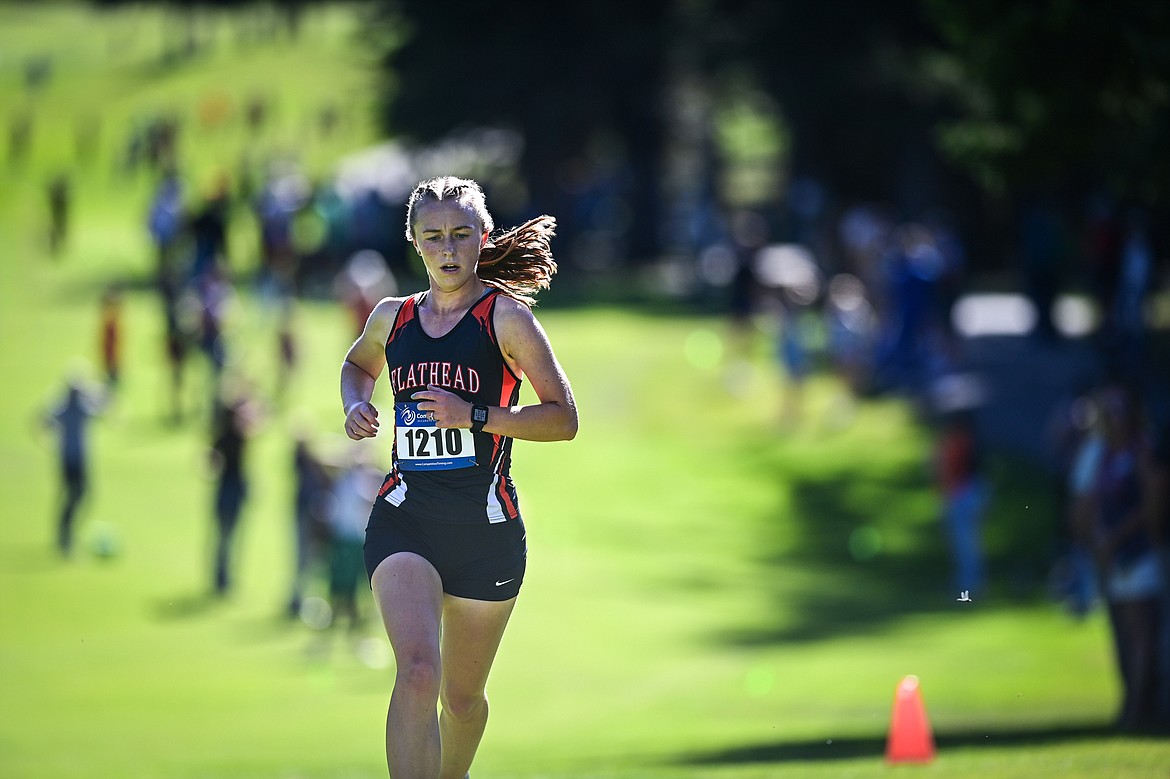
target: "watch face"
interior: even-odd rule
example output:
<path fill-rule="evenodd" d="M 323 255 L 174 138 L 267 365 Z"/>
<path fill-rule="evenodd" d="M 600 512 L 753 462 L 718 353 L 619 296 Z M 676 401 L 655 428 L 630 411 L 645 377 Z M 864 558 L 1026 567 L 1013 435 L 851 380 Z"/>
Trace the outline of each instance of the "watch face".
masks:
<path fill-rule="evenodd" d="M 473 421 L 478 422 L 486 422 L 487 420 L 488 413 L 486 409 L 478 408 L 474 408 L 472 414 Z"/>

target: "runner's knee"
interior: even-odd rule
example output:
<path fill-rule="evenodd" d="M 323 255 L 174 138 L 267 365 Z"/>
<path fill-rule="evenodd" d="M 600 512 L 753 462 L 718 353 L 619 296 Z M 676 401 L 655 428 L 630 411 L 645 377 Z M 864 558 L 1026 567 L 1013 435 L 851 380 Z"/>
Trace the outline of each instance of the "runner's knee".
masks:
<path fill-rule="evenodd" d="M 441 676 L 441 666 L 437 658 L 433 657 L 426 653 L 417 653 L 398 660 L 395 689 L 411 695 L 421 697 L 433 701 L 438 698 Z"/>
<path fill-rule="evenodd" d="M 472 721 L 486 711 L 488 703 L 486 696 L 482 690 L 469 693 L 464 693 L 444 688 L 442 695 L 442 705 L 445 712 L 459 722 L 465 722 Z"/>

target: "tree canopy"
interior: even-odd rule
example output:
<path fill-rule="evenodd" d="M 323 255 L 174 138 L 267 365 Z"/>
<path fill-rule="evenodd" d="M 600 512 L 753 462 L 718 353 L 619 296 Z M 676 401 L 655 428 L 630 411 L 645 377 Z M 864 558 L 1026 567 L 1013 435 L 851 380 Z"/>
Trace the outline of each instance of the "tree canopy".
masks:
<path fill-rule="evenodd" d="M 678 118 L 676 86 L 680 72 L 697 80 L 716 98 L 736 79 L 748 79 L 773 99 L 787 128 L 789 172 L 818 176 L 838 197 L 882 199 L 910 215 L 934 203 L 948 203 L 971 218 L 970 204 L 981 200 L 973 185 L 1006 203 L 1037 190 L 1054 191 L 1069 199 L 1104 188 L 1117 198 L 1161 207 L 1170 166 L 1166 144 L 1170 90 L 1170 6 L 1145 0 L 1040 2 L 937 0 L 778 2 L 771 0 L 657 0 L 563 4 L 515 0 L 493 14 L 474 1 L 383 0 L 380 7 L 404 37 L 383 59 L 387 80 L 383 116 L 388 133 L 431 140 L 464 125 L 503 125 L 520 130 L 526 142 L 522 172 L 532 198 L 547 210 L 560 206 L 597 138 L 606 138 L 629 172 L 627 184 L 634 225 L 661 225 L 664 205 L 660 188 L 669 131 Z M 660 248 L 657 230 L 632 229 L 631 255 L 650 256 Z"/>
<path fill-rule="evenodd" d="M 937 83 L 944 85 L 961 110 L 959 116 L 937 128 L 941 148 L 968 167 L 983 184 L 1000 192 L 1036 188 L 1065 190 L 1089 186 L 1106 187 L 1119 196 L 1154 203 L 1164 198 L 1170 170 L 1170 135 L 1170 6 L 1163 3 L 1135 0 L 1112 2 L 1071 2 L 1067 0 L 1021 3 L 1004 0 L 970 3 L 959 0 L 925 0 L 929 16 L 944 41 L 941 48 L 924 56 Z"/>

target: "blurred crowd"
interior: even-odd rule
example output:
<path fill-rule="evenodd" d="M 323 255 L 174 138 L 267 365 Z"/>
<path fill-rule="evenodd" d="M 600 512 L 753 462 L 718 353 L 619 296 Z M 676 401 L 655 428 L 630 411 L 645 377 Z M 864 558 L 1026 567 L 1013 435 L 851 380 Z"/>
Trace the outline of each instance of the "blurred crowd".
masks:
<path fill-rule="evenodd" d="M 292 440 L 288 461 L 292 491 L 287 497 L 291 548 L 289 586 L 284 608 L 289 618 L 301 618 L 315 628 L 329 627 L 336 620 L 345 620 L 351 631 L 363 625 L 362 603 L 367 590 L 362 553 L 366 517 L 385 474 L 372 449 L 340 438 L 314 441 L 306 432 Z M 210 505 L 213 533 L 209 564 L 209 594 L 221 598 L 231 594 L 239 576 L 236 552 L 239 525 L 251 494 L 251 441 L 267 422 L 268 405 L 257 394 L 237 391 L 221 393 L 211 406 L 207 443 L 207 472 L 211 481 Z M 107 411 L 117 395 L 113 384 L 97 385 L 79 373 L 69 378 L 62 397 L 44 412 L 41 422 L 56 438 L 60 485 L 55 531 L 56 550 L 63 558 L 71 558 L 75 552 L 79 512 L 88 496 L 91 468 L 91 425 Z M 120 554 L 118 528 L 101 521 L 88 534 L 87 551 L 106 559 Z"/>
<path fill-rule="evenodd" d="M 1050 433 L 1064 464 L 1060 506 L 1063 514 L 1064 546 L 1052 579 L 1053 593 L 1080 617 L 1099 604 L 1107 611 L 1123 693 L 1118 724 L 1129 729 L 1170 725 L 1170 425 L 1165 417 L 1164 398 L 1156 398 L 1125 377 L 1110 373 L 1091 383 L 1057 414 Z"/>
<path fill-rule="evenodd" d="M 180 123 L 159 115 L 135 125 L 120 163 L 130 172 L 144 172 L 157 182 L 139 214 L 140 229 L 152 248 L 148 288 L 156 300 L 167 389 L 159 412 L 169 425 L 203 439 L 211 486 L 208 511 L 213 531 L 208 564 L 208 594 L 225 598 L 239 585 L 238 531 L 252 501 L 252 440 L 270 421 L 275 407 L 283 406 L 301 354 L 297 308 L 304 300 L 333 301 L 346 312 L 347 337 L 356 337 L 377 300 L 397 292 L 401 280 L 418 285 L 402 248 L 399 217 L 373 187 L 348 187 L 340 178 L 312 183 L 294 160 L 276 154 L 258 167 L 247 160 L 225 168 L 202 190 L 192 186 L 179 161 Z M 383 474 L 365 449 L 303 434 L 290 443 L 290 582 L 284 611 L 320 629 L 339 620 L 358 628 L 365 587 L 361 547 L 365 519 Z M 126 375 L 141 375 L 140 366 L 127 365 L 125 299 L 139 284 L 134 279 L 112 280 L 100 294 L 96 318 L 100 382 L 93 382 L 80 367 L 68 374 L 62 396 L 43 413 L 41 422 L 55 436 L 60 479 L 55 545 L 64 558 L 76 553 L 79 519 L 90 492 L 92 423 L 116 407 Z M 270 387 L 257 386 L 259 367 L 244 365 L 237 351 L 256 345 L 242 343 L 240 308 L 255 305 L 266 324 L 261 332 L 275 332 L 271 363 L 276 366 Z M 50 255 L 59 258 L 69 239 L 71 177 L 61 174 L 46 183 Z M 85 535 L 89 551 L 106 558 L 120 553 L 117 529 L 108 523 L 95 523 Z M 265 102 L 256 98 L 244 114 L 252 129 L 264 122 Z M 254 247 L 240 241 L 233 231 L 257 236 Z M 22 139 L 33 131 L 21 124 Z"/>
<path fill-rule="evenodd" d="M 217 380 L 230 360 L 230 341 L 223 337 L 224 319 L 236 297 L 234 286 L 242 280 L 252 285 L 263 308 L 275 312 L 278 320 L 278 386 L 283 386 L 298 357 L 293 326 L 297 300 L 306 295 L 334 295 L 351 313 L 356 335 L 376 301 L 397 291 L 398 282 L 385 257 L 361 239 L 361 230 L 354 227 L 367 219 L 387 218 L 345 206 L 331 187 L 320 185 L 313 191 L 295 166 L 278 163 L 253 198 L 245 201 L 255 219 L 259 239 L 255 261 L 247 257 L 246 266 L 256 268 L 251 279 L 231 270 L 229 232 L 234 204 L 227 178 L 221 178 L 202 201 L 186 203 L 180 178 L 172 169 L 164 172 L 150 206 L 148 224 L 156 256 L 156 284 L 166 325 L 166 354 L 170 363 L 173 416 L 182 417 L 183 373 L 188 353 L 195 349 L 207 359 Z"/>
<path fill-rule="evenodd" d="M 513 140 L 490 132 L 410 155 L 390 144 L 331 179 L 311 180 L 293 158 L 278 156 L 228 165 L 203 189 L 192 187 L 179 162 L 180 125 L 161 115 L 135 125 L 120 160 L 129 169 L 146 168 L 155 183 L 140 222 L 152 248 L 151 288 L 157 297 L 169 389 L 165 412 L 176 424 L 203 419 L 214 488 L 211 510 L 216 536 L 209 575 L 212 592 L 225 596 L 235 585 L 234 539 L 249 498 L 248 444 L 298 367 L 297 305 L 308 296 L 334 299 L 348 311 L 354 336 L 379 298 L 423 283 L 402 246 L 400 193 L 429 168 L 485 157 L 514 161 Z M 997 487 L 988 465 L 992 427 L 1003 423 L 989 380 L 971 369 L 968 346 L 978 336 L 980 296 L 958 220 L 939 207 L 907 220 L 885 203 L 834 204 L 815 179 L 791 180 L 781 208 L 725 208 L 707 202 L 684 214 L 688 273 L 701 296 L 716 297 L 730 310 L 733 350 L 745 356 L 763 332 L 780 377 L 777 418 L 787 427 L 803 424 L 805 384 L 815 371 L 832 372 L 849 394 L 832 412 L 846 420 L 852 403 L 886 393 L 908 397 L 936 437 L 931 463 L 940 501 L 940 530 L 950 550 L 955 595 L 968 601 L 983 597 L 994 585 L 982 532 Z M 1125 693 L 1119 722 L 1134 727 L 1170 722 L 1170 400 L 1163 334 L 1153 328 L 1150 300 L 1164 288 L 1166 248 L 1143 207 L 1098 195 L 1074 209 L 1043 196 L 1020 202 L 1009 260 L 1022 307 L 989 311 L 996 328 L 1029 341 L 1037 361 L 1018 370 L 1043 370 L 1043 355 L 1072 339 L 1091 344 L 1092 370 L 1034 427 L 1056 452 L 1061 516 L 1055 525 L 1054 588 L 1075 615 L 1099 606 L 1107 610 Z M 360 622 L 361 538 L 365 514 L 382 474 L 355 450 L 325 456 L 308 436 L 299 436 L 288 453 L 296 490 L 289 498 L 293 550 L 287 612 L 301 616 L 315 575 L 329 592 L 330 614 Z M 99 299 L 99 357 L 105 384 L 99 391 L 72 380 L 60 402 L 45 415 L 60 441 L 61 499 L 56 535 L 59 551 L 69 555 L 88 482 L 87 428 L 117 394 L 123 378 L 123 287 L 113 283 Z M 619 222 L 622 174 L 580 181 L 568 209 L 586 228 L 566 248 L 568 273 L 622 273 Z M 229 322 L 241 284 L 276 322 L 274 391 L 263 398 L 237 368 Z M 59 174 L 45 185 L 49 251 L 57 257 L 70 239 L 70 177 Z M 1096 318 L 1088 324 L 1069 321 L 1064 306 L 1069 291 L 1079 293 Z M 189 361 L 201 359 L 210 383 L 191 404 Z M 257 97 L 242 114 L 253 131 L 265 123 L 267 104 Z M 242 257 L 233 229 L 251 219 L 257 241 Z M 28 122 L 10 125 L 10 155 L 30 142 Z M 212 101 L 200 107 L 201 122 L 214 122 L 221 108 Z M 324 132 L 338 119 L 328 106 L 317 117 Z"/>
<path fill-rule="evenodd" d="M 1078 618 L 1099 607 L 1107 612 L 1123 694 L 1117 725 L 1137 730 L 1170 726 L 1170 370 L 1165 333 L 1154 327 L 1154 295 L 1165 290 L 1165 246 L 1157 246 L 1146 211 L 1094 197 L 1074 227 L 1053 202 L 1039 199 L 1020 208 L 1015 256 L 1019 297 L 1006 307 L 1001 294 L 982 299 L 974 287 L 965 246 L 943 211 L 917 221 L 894 221 L 885 208 L 864 203 L 846 208 L 818 229 L 778 229 L 761 213 L 734 213 L 726 221 L 725 239 L 706 252 L 734 264 L 725 274 L 732 329 L 741 345 L 763 333 L 771 346 L 780 379 L 779 419 L 786 428 L 803 423 L 802 387 L 815 368 L 833 371 L 852 392 L 852 402 L 887 393 L 906 397 L 935 438 L 929 461 L 940 502 L 939 529 L 951 555 L 952 585 L 958 601 L 976 601 L 994 592 L 996 571 L 989 565 L 983 529 L 997 489 L 990 456 L 1008 453 L 995 431 L 1011 425 L 1028 425 L 1047 458 L 1031 464 L 1044 476 L 1055 462 L 1056 517 L 1042 521 L 1052 528 L 1050 592 Z M 997 395 L 997 384 L 1023 382 L 1074 343 L 1087 357 L 1073 384 L 1043 399 L 1050 416 L 1028 419 Z M 1012 376 L 989 376 L 972 366 L 972 345 L 987 334 L 1015 337 L 1017 362 L 1005 363 Z M 1060 305 L 1070 293 L 1080 294 L 1090 315 L 1070 318 Z"/>

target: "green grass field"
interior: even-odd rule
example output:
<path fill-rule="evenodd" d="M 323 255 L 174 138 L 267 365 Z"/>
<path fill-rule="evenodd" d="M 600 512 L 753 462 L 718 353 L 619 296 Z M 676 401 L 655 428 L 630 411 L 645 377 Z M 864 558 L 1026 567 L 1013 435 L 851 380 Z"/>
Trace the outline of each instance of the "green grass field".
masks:
<path fill-rule="evenodd" d="M 541 317 L 573 382 L 581 411 L 581 434 L 570 444 L 517 443 L 514 465 L 529 528 L 529 575 L 490 684 L 493 714 L 473 775 L 481 778 L 870 777 L 909 774 L 963 779 L 1165 777 L 1170 769 L 1170 742 L 1110 732 L 1118 692 L 1104 617 L 1075 621 L 1043 597 L 1044 538 L 1053 521 L 1047 491 L 1016 463 L 996 462 L 996 496 L 988 527 L 996 586 L 989 598 L 960 604 L 951 590 L 928 470 L 929 435 L 897 400 L 868 401 L 842 413 L 843 390 L 829 377 L 813 381 L 803 422 L 792 430 L 777 426 L 777 377 L 763 354 L 732 371 L 722 321 L 598 306 L 557 308 L 553 294 Z M 210 498 L 203 421 L 168 421 L 158 305 L 144 287 L 152 257 L 142 226 L 151 178 L 117 169 L 122 139 L 135 118 L 165 107 L 189 118 L 189 166 L 196 180 L 246 152 L 297 149 L 315 171 L 376 140 L 368 115 L 368 53 L 351 39 L 359 18 L 344 4 L 310 14 L 297 40 L 279 34 L 244 47 L 238 19 L 208 16 L 202 34 L 216 43 L 195 59 L 162 67 L 162 41 L 176 33 L 160 13 L 139 10 L 107 16 L 65 3 L 34 9 L 0 3 L 0 121 L 32 114 L 36 131 L 24 160 L 0 160 L 0 368 L 6 382 L 0 437 L 0 774 L 15 779 L 355 779 L 385 775 L 381 731 L 394 668 L 376 619 L 356 634 L 315 630 L 282 617 L 291 566 L 291 441 L 306 426 L 323 448 L 341 447 L 336 371 L 350 336 L 344 312 L 329 302 L 306 302 L 299 310 L 300 367 L 278 404 L 274 387 L 275 324 L 244 284 L 230 324 L 236 371 L 271 403 L 248 462 L 253 485 L 242 528 L 238 589 L 226 602 L 209 599 Z M 36 421 L 79 362 L 97 363 L 98 297 L 111 280 L 126 282 L 124 382 L 116 401 L 94 428 L 92 490 L 75 559 L 62 562 L 51 549 L 57 485 L 52 438 Z M 917 674 L 938 744 L 937 760 L 926 766 L 889 767 L 882 757 L 895 687 L 905 674 Z M 259 138 L 246 136 L 237 119 L 202 128 L 194 118 L 207 94 L 236 107 L 264 83 L 272 84 L 274 118 Z M 65 168 L 75 180 L 75 217 L 66 250 L 54 260 L 45 249 L 44 182 Z M 52 54 L 52 77 L 34 93 L 21 85 L 28 58 Z M 341 100 L 343 119 L 333 136 L 314 134 L 312 116 L 331 100 Z M 233 226 L 233 249 L 246 267 L 255 229 L 243 214 Z M 78 158 L 76 127 L 93 127 L 102 128 L 86 156 Z M 100 538 L 116 538 L 120 552 L 109 559 L 88 551 Z M 194 373 L 189 400 L 201 404 L 202 375 Z"/>

